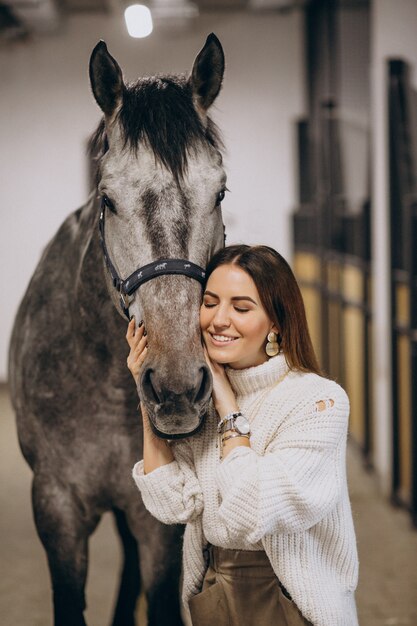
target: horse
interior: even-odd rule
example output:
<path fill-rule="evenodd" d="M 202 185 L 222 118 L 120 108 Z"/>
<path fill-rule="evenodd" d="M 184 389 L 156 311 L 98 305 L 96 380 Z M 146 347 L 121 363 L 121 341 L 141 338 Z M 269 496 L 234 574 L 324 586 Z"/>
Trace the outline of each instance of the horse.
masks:
<path fill-rule="evenodd" d="M 92 51 L 89 67 L 92 92 L 104 115 L 90 143 L 97 163 L 96 185 L 86 204 L 68 216 L 45 249 L 17 313 L 10 344 L 9 378 L 21 452 L 33 472 L 32 501 L 36 530 L 46 551 L 52 585 L 55 626 L 85 626 L 85 589 L 88 561 L 88 541 L 104 512 L 112 511 L 123 549 L 123 567 L 117 601 L 112 616 L 112 626 L 135 626 L 134 609 L 141 590 L 146 594 L 149 626 L 182 625 L 179 591 L 183 526 L 163 526 L 146 511 L 130 473 L 142 453 L 143 435 L 137 395 L 146 406 L 156 435 L 170 439 L 191 436 L 202 425 L 213 385 L 202 349 L 198 318 L 204 269 L 210 256 L 225 244 L 221 205 L 226 183 L 220 134 L 207 113 L 222 88 L 225 56 L 218 38 L 212 33 L 195 59 L 190 75 L 164 75 L 139 78 L 136 83 L 126 84 L 120 67 L 101 40 Z M 126 365 L 127 345 L 125 338 L 128 319 L 144 320 L 150 349 L 137 389 Z"/>

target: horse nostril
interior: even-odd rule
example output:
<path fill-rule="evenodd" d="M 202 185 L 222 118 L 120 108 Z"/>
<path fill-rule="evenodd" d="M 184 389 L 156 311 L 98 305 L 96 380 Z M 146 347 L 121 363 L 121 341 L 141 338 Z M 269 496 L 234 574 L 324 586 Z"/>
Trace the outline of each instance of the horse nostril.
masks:
<path fill-rule="evenodd" d="M 199 388 L 194 399 L 194 403 L 200 404 L 204 402 L 211 393 L 211 375 L 209 369 L 207 365 L 203 365 L 200 369 L 201 375 L 201 383 Z"/>
<path fill-rule="evenodd" d="M 142 388 L 144 393 L 148 400 L 150 400 L 157 404 L 161 404 L 161 401 L 152 383 L 151 377 L 155 370 L 148 368 L 144 373 L 142 379 Z"/>
<path fill-rule="evenodd" d="M 141 380 L 141 390 L 143 397 L 147 402 L 161 407 L 163 405 L 165 411 L 170 406 L 177 407 L 181 405 L 184 401 L 193 404 L 199 410 L 204 403 L 208 401 L 211 391 L 211 376 L 209 368 L 206 364 L 201 364 L 197 369 L 191 368 L 188 376 L 179 376 L 176 380 L 174 376 L 167 382 L 167 386 L 164 386 L 164 381 L 159 378 L 157 371 L 150 367 L 143 372 Z"/>

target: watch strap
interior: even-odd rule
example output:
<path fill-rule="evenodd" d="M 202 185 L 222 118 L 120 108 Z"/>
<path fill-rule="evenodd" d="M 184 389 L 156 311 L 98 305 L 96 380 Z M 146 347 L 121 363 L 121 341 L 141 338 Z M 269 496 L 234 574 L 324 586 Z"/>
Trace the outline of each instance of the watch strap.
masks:
<path fill-rule="evenodd" d="M 230 422 L 230 420 L 239 416 L 242 416 L 242 413 L 239 411 L 235 411 L 237 412 L 232 412 L 223 417 L 218 423 L 217 429 L 218 433 L 226 432 L 224 431 L 226 430 L 224 427 L 226 423 Z"/>
<path fill-rule="evenodd" d="M 239 411 L 231 414 L 226 415 L 218 424 L 218 433 L 223 436 L 225 432 L 232 431 L 237 433 L 240 435 L 250 435 L 250 426 L 248 421 L 246 417 Z M 241 430 L 239 426 L 238 421 L 244 422 L 241 426 L 245 427 Z"/>

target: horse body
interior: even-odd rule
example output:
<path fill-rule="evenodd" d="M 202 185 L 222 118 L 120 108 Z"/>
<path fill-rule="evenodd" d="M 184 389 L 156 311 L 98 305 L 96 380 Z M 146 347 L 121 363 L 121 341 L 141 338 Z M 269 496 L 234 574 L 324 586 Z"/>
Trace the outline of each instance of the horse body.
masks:
<path fill-rule="evenodd" d="M 84 591 L 88 561 L 88 539 L 105 511 L 113 510 L 124 550 L 124 568 L 113 624 L 134 625 L 134 607 L 142 584 L 147 596 L 149 625 L 181 624 L 178 589 L 179 583 L 182 527 L 161 525 L 148 514 L 130 477 L 132 465 L 142 456 L 142 434 L 136 389 L 126 366 L 126 321 L 120 315 L 118 298 L 105 267 L 98 234 L 100 206 L 95 193 L 85 206 L 69 216 L 44 252 L 17 315 L 11 342 L 9 377 L 21 449 L 34 474 L 32 496 L 36 527 L 47 553 L 53 588 L 56 626 L 84 625 Z M 204 267 L 211 253 L 222 245 L 222 222 L 217 199 L 225 183 L 221 157 L 205 113 L 220 88 L 223 72 L 218 63 L 222 53 L 219 42 L 212 35 L 196 60 L 191 80 L 149 79 L 132 87 L 123 85 L 120 69 L 100 43 L 93 52 L 90 69 L 94 94 L 106 117 L 95 138 L 101 152 L 98 192 L 106 214 L 106 245 L 121 276 L 157 258 L 185 258 Z M 174 436 L 192 432 L 204 412 L 211 389 L 202 352 L 198 321 L 201 286 L 187 276 L 161 276 L 142 286 L 130 304 L 129 313 L 145 320 L 150 346 L 146 369 L 138 387 L 155 426 Z M 147 88 L 154 88 L 151 116 L 155 121 L 142 131 L 137 119 L 144 114 L 141 99 Z M 196 117 L 190 122 L 201 126 L 198 138 L 188 128 L 190 121 L 184 114 L 173 131 L 169 118 L 173 105 L 177 115 L 192 103 Z M 170 84 L 177 90 L 177 108 L 172 100 L 163 102 Z M 179 126 L 184 134 L 182 147 L 173 145 Z"/>
<path fill-rule="evenodd" d="M 19 441 L 24 455 L 33 471 L 32 499 L 37 530 L 47 553 L 53 586 L 56 624 L 83 624 L 84 588 L 87 572 L 87 541 L 105 511 L 112 510 L 128 519 L 123 538 L 131 550 L 125 554 L 125 568 L 130 572 L 126 584 L 134 597 L 139 591 L 137 561 L 129 534 L 145 543 L 149 541 L 147 528 L 161 538 L 161 559 L 167 542 L 174 571 L 168 572 L 164 585 L 172 586 L 178 576 L 181 529 L 165 528 L 147 516 L 136 490 L 128 478 L 133 464 L 141 456 L 142 434 L 139 424 L 137 393 L 125 366 L 126 354 L 124 339 L 126 325 L 115 309 L 107 293 L 100 248 L 93 228 L 84 229 L 86 222 L 93 219 L 95 206 L 91 203 L 67 219 L 43 255 L 18 314 L 11 343 L 10 383 L 16 411 Z M 136 598 L 132 597 L 115 623 L 134 623 L 126 618 L 126 612 L 132 611 Z M 142 566 L 141 572 L 145 590 L 153 585 Z M 173 622 L 180 623 L 179 609 L 176 605 Z M 155 564 L 151 564 L 149 575 L 159 559 L 155 551 Z"/>

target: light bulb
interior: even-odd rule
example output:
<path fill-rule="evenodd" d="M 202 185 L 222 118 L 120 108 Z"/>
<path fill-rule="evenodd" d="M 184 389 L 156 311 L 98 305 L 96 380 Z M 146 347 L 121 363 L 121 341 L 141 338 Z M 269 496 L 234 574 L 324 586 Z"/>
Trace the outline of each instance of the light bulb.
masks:
<path fill-rule="evenodd" d="M 130 36 L 136 38 L 144 38 L 151 34 L 153 28 L 153 24 L 151 12 L 145 5 L 138 4 L 134 4 L 127 7 L 124 13 L 125 20 L 127 29 Z"/>

